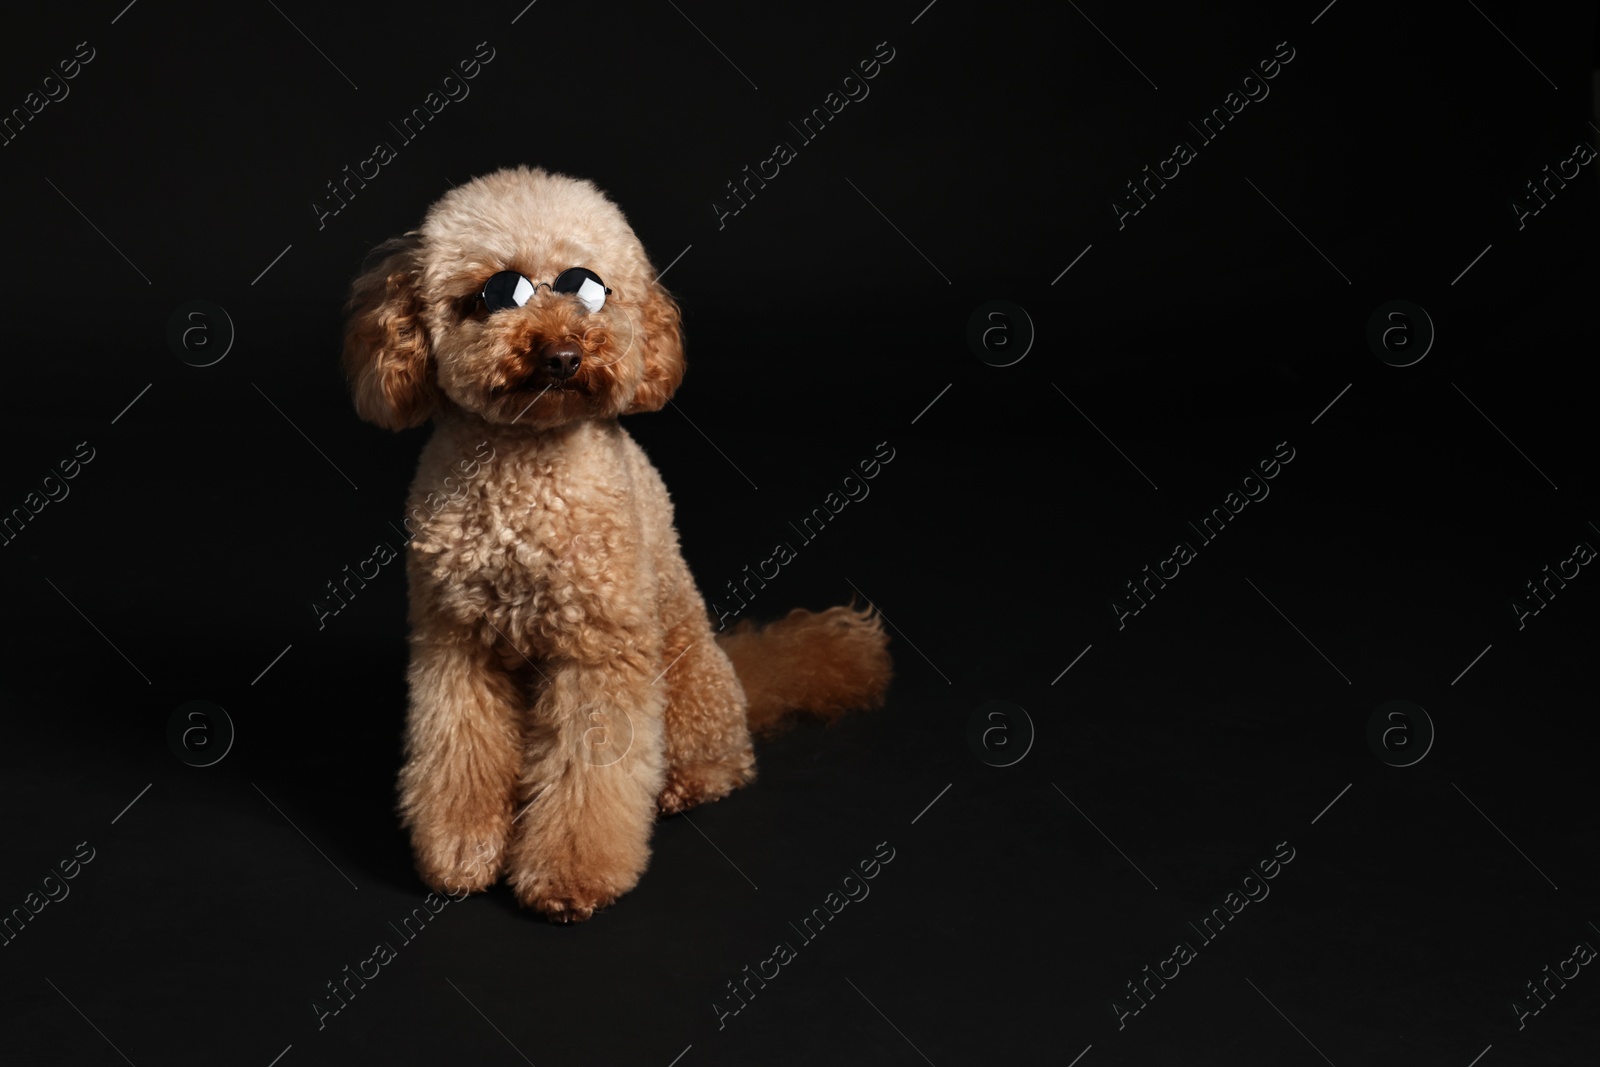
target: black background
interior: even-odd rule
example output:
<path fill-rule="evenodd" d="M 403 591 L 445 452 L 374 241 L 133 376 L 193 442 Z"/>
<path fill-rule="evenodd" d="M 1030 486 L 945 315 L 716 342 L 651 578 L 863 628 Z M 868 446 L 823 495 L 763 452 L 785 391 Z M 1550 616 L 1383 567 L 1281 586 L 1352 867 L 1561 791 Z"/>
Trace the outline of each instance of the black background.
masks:
<path fill-rule="evenodd" d="M 0 505 L 8 515 L 84 440 L 95 458 L 0 551 L 5 583 L 2 910 L 16 907 L 84 840 L 96 858 L 0 952 L 6 1064 L 443 1062 L 569 1064 L 1062 1063 L 1593 1063 L 1600 1024 L 1587 967 L 1519 1029 L 1513 999 L 1600 931 L 1592 808 L 1594 596 L 1587 567 L 1519 629 L 1511 599 L 1599 532 L 1592 471 L 1595 163 L 1519 227 L 1511 200 L 1582 140 L 1594 144 L 1595 11 L 1467 2 L 1412 11 L 1357 0 L 1208 7 L 969 5 L 500 4 L 426 8 L 247 3 L 207 12 L 116 2 L 43 8 L 0 43 L 0 106 L 10 111 L 84 40 L 95 57 L 0 153 L 9 338 Z M 404 701 L 404 579 L 393 564 L 320 631 L 309 602 L 392 532 L 425 430 L 389 436 L 355 419 L 336 364 L 342 298 L 367 249 L 414 224 L 451 182 L 522 162 L 592 178 L 621 204 L 684 308 L 691 370 L 673 408 L 628 422 L 673 489 L 687 558 L 708 595 L 757 561 L 883 441 L 896 458 L 750 607 L 758 617 L 869 596 L 891 620 L 898 674 L 887 708 L 762 744 L 760 781 L 719 804 L 658 824 L 653 864 L 638 888 L 584 926 L 558 929 L 518 909 L 504 887 L 449 907 L 410 945 L 389 932 L 424 896 L 392 810 Z M 1109 603 L 1284 440 L 1296 458 L 1123 629 Z M 882 841 L 896 859 L 744 1009 L 719 1027 L 714 1004 Z M 196 698 L 225 707 L 238 735 L 221 763 L 190 768 L 168 748 L 168 717 Z M 1365 739 L 1373 709 L 1398 698 L 1424 706 L 1438 735 L 1420 763 L 1387 767 Z M 1421 363 L 1391 367 L 1366 342 L 1373 310 L 1397 298 L 1425 307 L 1438 336 Z M 989 366 L 966 343 L 969 318 L 993 298 L 1023 306 L 1037 335 L 1020 363 Z M 223 306 L 236 334 L 225 359 L 197 369 L 167 345 L 169 320 L 192 299 Z M 1187 930 L 1283 840 L 1296 856 L 1212 945 Z M 1284 40 L 1295 56 L 1211 145 L 1188 130 Z M 410 145 L 389 130 L 484 40 L 495 57 Z M 895 56 L 810 145 L 790 130 L 885 40 Z M 1183 138 L 1199 156 L 1120 230 L 1111 200 Z M 322 1028 L 311 1002 L 384 939 L 399 956 Z M 1120 1030 L 1112 1002 L 1186 938 L 1199 956 Z M 713 201 L 782 139 L 799 155 L 720 229 Z M 398 157 L 320 228 L 312 202 L 385 139 Z M 999 735 L 998 756 L 968 741 L 986 700 L 1020 705 Z"/>

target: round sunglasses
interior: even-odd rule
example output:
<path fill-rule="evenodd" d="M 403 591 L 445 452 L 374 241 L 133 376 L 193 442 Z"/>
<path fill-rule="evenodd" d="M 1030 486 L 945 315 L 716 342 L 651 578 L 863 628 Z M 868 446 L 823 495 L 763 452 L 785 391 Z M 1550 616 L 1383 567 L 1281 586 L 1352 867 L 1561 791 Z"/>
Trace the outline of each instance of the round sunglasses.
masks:
<path fill-rule="evenodd" d="M 509 270 L 500 271 L 489 278 L 480 295 L 489 311 L 494 312 L 523 306 L 533 297 L 540 285 L 546 285 L 554 292 L 576 295 L 590 313 L 598 312 L 611 292 L 594 272 L 584 267 L 573 267 L 564 270 L 550 283 L 534 283 L 521 273 Z"/>

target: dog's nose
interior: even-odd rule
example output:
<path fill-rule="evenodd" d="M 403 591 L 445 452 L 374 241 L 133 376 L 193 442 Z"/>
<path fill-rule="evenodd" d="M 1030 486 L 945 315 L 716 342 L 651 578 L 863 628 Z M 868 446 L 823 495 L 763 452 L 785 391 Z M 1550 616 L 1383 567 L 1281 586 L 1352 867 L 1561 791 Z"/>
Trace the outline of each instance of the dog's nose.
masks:
<path fill-rule="evenodd" d="M 577 343 L 570 341 L 546 344 L 539 352 L 542 365 L 548 374 L 556 380 L 564 380 L 571 377 L 579 368 L 582 357 L 582 349 Z"/>

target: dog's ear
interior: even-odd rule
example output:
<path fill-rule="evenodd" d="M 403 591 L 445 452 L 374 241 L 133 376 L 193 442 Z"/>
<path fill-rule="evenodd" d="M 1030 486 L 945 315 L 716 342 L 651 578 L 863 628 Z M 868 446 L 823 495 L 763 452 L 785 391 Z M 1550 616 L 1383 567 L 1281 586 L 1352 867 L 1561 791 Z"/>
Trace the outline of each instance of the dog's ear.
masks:
<path fill-rule="evenodd" d="M 389 430 L 398 430 L 422 424 L 432 413 L 438 398 L 429 377 L 428 361 L 430 344 L 422 318 L 420 279 L 422 236 L 410 234 L 381 243 L 367 258 L 366 265 L 353 284 L 347 308 L 343 363 L 358 413 L 364 419 Z"/>
<path fill-rule="evenodd" d="M 684 355 L 680 312 L 677 304 L 660 283 L 652 279 L 638 321 L 638 340 L 644 355 L 644 374 L 636 394 L 624 414 L 660 410 L 671 397 L 681 382 L 686 368 Z"/>

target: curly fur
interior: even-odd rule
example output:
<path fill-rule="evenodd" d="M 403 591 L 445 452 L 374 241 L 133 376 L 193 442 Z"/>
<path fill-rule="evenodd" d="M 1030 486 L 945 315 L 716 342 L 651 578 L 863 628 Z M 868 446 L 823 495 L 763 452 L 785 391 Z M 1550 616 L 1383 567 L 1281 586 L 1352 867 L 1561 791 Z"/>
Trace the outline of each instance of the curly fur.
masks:
<path fill-rule="evenodd" d="M 410 513 L 423 516 L 407 551 L 410 613 L 409 709 L 399 805 L 423 880 L 441 892 L 480 891 L 504 876 L 520 902 L 558 921 L 582 920 L 636 884 L 646 866 L 653 818 L 721 798 L 756 775 L 750 735 L 796 710 L 831 717 L 846 709 L 880 705 L 891 674 L 886 635 L 874 614 L 847 608 L 795 613 L 763 629 L 744 624 L 718 642 L 704 602 L 682 557 L 667 491 L 657 471 L 616 418 L 663 407 L 685 373 L 680 315 L 620 210 L 591 183 L 534 169 L 496 171 L 456 188 L 431 207 L 419 229 L 381 245 L 351 288 L 343 360 L 360 416 L 390 430 L 434 422 L 410 495 Z M 613 290 L 594 314 L 572 296 L 540 289 L 524 307 L 489 313 L 475 298 L 490 275 L 511 268 L 540 283 L 571 266 L 588 267 Z M 558 379 L 540 354 L 564 342 L 582 352 L 576 374 Z M 456 493 L 438 489 L 487 440 L 494 452 Z"/>

